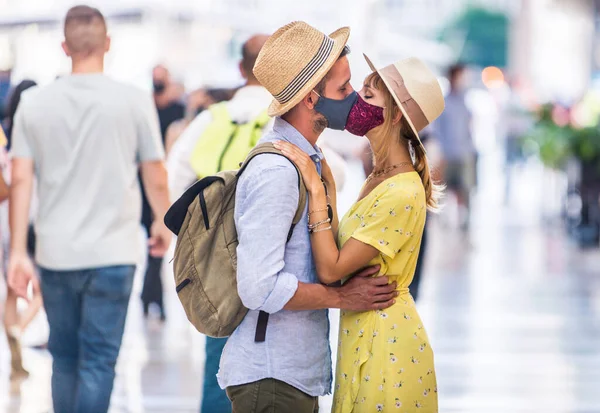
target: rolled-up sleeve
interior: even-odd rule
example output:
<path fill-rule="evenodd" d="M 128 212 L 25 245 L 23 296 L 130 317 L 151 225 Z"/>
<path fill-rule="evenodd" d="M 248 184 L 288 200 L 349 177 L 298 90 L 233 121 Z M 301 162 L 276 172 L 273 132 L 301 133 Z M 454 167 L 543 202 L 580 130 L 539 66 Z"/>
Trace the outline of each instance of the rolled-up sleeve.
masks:
<path fill-rule="evenodd" d="M 298 280 L 296 275 L 283 271 L 285 266 L 284 260 L 287 238 L 298 204 L 298 176 L 291 164 L 285 165 L 288 161 L 276 155 L 261 155 L 261 162 L 252 162 L 239 180 L 236 196 L 236 225 L 239 243 L 237 250 L 238 265 L 237 270 L 238 292 L 244 305 L 251 310 L 261 310 L 271 314 L 281 310 L 294 295 L 298 287 Z"/>

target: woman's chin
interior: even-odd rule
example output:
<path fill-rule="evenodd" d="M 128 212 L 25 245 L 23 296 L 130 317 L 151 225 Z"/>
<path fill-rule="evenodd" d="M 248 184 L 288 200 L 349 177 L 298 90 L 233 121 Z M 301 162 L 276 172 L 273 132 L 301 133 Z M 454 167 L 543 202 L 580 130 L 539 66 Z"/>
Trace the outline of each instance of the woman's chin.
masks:
<path fill-rule="evenodd" d="M 368 141 L 371 147 L 377 147 L 378 144 L 381 140 L 381 136 L 372 130 L 373 131 L 370 131 L 364 136 Z"/>

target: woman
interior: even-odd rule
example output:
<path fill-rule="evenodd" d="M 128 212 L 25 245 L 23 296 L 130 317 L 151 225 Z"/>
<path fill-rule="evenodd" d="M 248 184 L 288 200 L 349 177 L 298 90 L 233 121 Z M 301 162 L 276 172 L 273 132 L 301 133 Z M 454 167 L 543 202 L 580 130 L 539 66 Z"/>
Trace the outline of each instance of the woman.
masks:
<path fill-rule="evenodd" d="M 323 179 L 325 188 L 312 162 L 304 152 L 286 142 L 279 142 L 275 145 L 299 166 L 309 192 L 309 228 L 317 273 L 323 283 L 330 284 L 344 279 L 366 266 L 381 265 L 380 275 L 385 275 L 398 283 L 398 296 L 393 306 L 385 310 L 362 313 L 345 311 L 341 313 L 337 369 L 333 411 L 337 413 L 397 411 L 408 412 L 437 412 L 437 390 L 432 349 L 408 289 L 414 274 L 426 216 L 426 209 L 436 210 L 441 189 L 432 182 L 425 152 L 417 133 L 439 116 L 445 106 L 442 93 L 433 73 L 418 59 L 408 59 L 376 71 L 368 76 L 348 117 L 346 129 L 353 134 L 366 135 L 374 152 L 374 169 L 367 179 L 358 200 L 341 220 L 337 234 L 335 216 L 329 209 L 327 192 L 334 193 L 335 187 L 329 169 L 324 165 Z"/>
<path fill-rule="evenodd" d="M 42 305 L 42 295 L 34 291 L 34 295 L 31 299 L 27 308 L 23 313 L 19 314 L 17 307 L 17 295 L 8 287 L 5 305 L 4 318 L 4 324 L 11 355 L 11 371 L 10 378 L 15 379 L 26 378 L 29 374 L 22 364 L 22 356 L 20 338 L 22 334 L 37 314 Z M 29 80 L 22 80 L 15 88 L 11 95 L 8 105 L 8 111 L 6 120 L 7 130 L 7 142 L 0 147 L 0 161 L 2 172 L 8 168 L 9 162 L 6 150 L 11 145 L 14 120 L 21 98 L 22 93 L 28 89 L 36 86 L 36 82 Z M 33 255 L 33 249 L 35 244 L 33 227 L 30 225 L 28 235 L 28 242 L 27 242 L 29 253 Z M 0 200 L 3 201 L 8 197 L 8 190 L 4 191 L 6 185 L 3 176 L 0 176 Z M 6 260 L 8 257 L 8 241 L 5 241 L 3 250 L 4 254 L 3 271 L 6 276 Z M 8 227 L 2 227 L 3 236 L 8 233 Z M 1 206 L 6 209 L 6 204 Z"/>

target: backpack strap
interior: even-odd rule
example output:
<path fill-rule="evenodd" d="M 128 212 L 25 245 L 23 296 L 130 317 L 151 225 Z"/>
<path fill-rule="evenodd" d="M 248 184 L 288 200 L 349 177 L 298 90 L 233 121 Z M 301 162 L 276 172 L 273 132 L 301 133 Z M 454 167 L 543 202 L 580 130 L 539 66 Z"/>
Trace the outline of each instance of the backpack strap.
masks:
<path fill-rule="evenodd" d="M 293 232 L 296 225 L 302 218 L 306 204 L 307 196 L 307 191 L 300 171 L 296 165 L 291 161 L 297 171 L 298 177 L 299 199 L 296 213 L 293 219 L 292 224 L 287 237 L 286 243 L 290 241 Z M 262 154 L 273 154 L 286 157 L 281 151 L 277 149 L 270 143 L 265 143 L 257 146 L 249 153 L 245 161 L 242 163 L 237 175 L 239 178 L 246 168 L 251 160 L 255 157 Z M 269 314 L 263 311 L 259 311 L 255 336 L 255 342 L 264 342 L 266 338 L 266 331 L 268 323 Z"/>

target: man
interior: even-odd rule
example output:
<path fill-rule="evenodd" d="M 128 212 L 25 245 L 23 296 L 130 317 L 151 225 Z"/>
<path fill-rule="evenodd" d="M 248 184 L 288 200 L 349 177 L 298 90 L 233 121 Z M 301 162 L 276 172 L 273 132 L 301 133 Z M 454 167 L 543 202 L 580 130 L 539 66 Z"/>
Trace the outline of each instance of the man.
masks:
<path fill-rule="evenodd" d="M 258 117 L 261 113 L 265 112 L 272 98 L 268 91 L 263 88 L 252 73 L 252 69 L 259 53 L 268 36 L 264 35 L 255 35 L 245 42 L 242 48 L 242 59 L 239 65 L 241 75 L 246 80 L 245 85 L 236 92 L 232 99 L 223 104 L 232 122 L 239 124 L 244 124 Z M 215 120 L 211 110 L 204 110 L 192 121 L 173 146 L 168 157 L 167 164 L 170 194 L 173 200 L 179 198 L 188 187 L 200 178 L 191 161 L 192 154 L 196 146 L 203 137 L 207 129 Z M 207 153 L 202 156 L 213 158 L 220 156 L 220 153 Z M 206 176 L 219 172 L 215 167 L 214 170 L 206 170 Z M 237 162 L 244 161 L 245 152 Z M 210 139 L 206 135 L 204 139 Z"/>
<path fill-rule="evenodd" d="M 170 125 L 179 120 L 184 118 L 185 114 L 185 107 L 179 100 L 181 93 L 178 86 L 172 81 L 171 76 L 167 68 L 161 65 L 157 65 L 153 70 L 152 74 L 153 82 L 154 100 L 158 113 L 161 134 L 163 145 L 166 145 L 166 139 L 167 131 Z M 161 277 L 163 258 L 154 256 L 149 251 L 147 257 L 147 262 L 142 292 L 142 299 L 144 315 L 148 317 L 150 304 L 156 304 L 160 313 L 160 318 L 163 322 L 166 318 L 163 300 L 163 290 Z M 148 234 L 153 223 L 154 217 L 142 184 L 142 224 Z"/>
<path fill-rule="evenodd" d="M 153 70 L 152 75 L 153 83 L 154 99 L 158 113 L 160 125 L 161 135 L 164 139 L 167 130 L 170 124 L 185 117 L 185 105 L 180 101 L 181 95 L 179 88 L 172 80 L 171 75 L 167 68 L 162 65 L 157 65 Z"/>
<path fill-rule="evenodd" d="M 366 276 L 377 272 L 378 268 L 366 270 L 339 288 L 320 285 L 313 263 L 306 216 L 297 224 L 288 243 L 288 234 L 298 203 L 298 174 L 289 160 L 277 155 L 260 155 L 252 161 L 238 181 L 235 205 L 235 219 L 239 242 L 237 253 L 238 292 L 245 306 L 250 310 L 240 325 L 229 338 L 222 356 L 218 378 L 220 386 L 227 389 L 234 413 L 277 412 L 312 413 L 318 411 L 318 397 L 331 392 L 331 356 L 329 346 L 329 325 L 327 307 L 361 311 L 388 307 L 392 304 L 396 286 L 383 277 L 371 278 Z M 320 171 L 323 157 L 316 145 L 318 137 L 327 126 L 343 129 L 353 98 L 346 44 L 350 29 L 343 28 L 327 36 L 303 22 L 294 22 L 279 29 L 263 46 L 254 68 L 254 75 L 275 98 L 269 109 L 269 114 L 276 116 L 273 129 L 260 142 L 286 140 L 297 145 L 311 156 Z M 264 325 L 265 313 L 269 315 L 265 340 L 255 337 L 258 319 Z"/>
<path fill-rule="evenodd" d="M 37 179 L 39 202 L 36 224 L 36 260 L 41 268 L 41 288 L 50 328 L 48 348 L 53 358 L 52 388 L 54 411 L 64 413 L 99 413 L 108 411 L 115 373 L 115 366 L 121 343 L 139 248 L 135 242 L 138 238 L 141 204 L 137 175 L 138 161 L 146 191 L 155 216 L 162 217 L 169 206 L 167 179 L 156 113 L 151 97 L 134 88 L 114 81 L 103 74 L 105 53 L 109 50 L 110 42 L 104 17 L 98 10 L 87 6 L 76 6 L 69 10 L 65 18 L 63 50 L 72 61 L 72 74 L 61 78 L 48 86 L 25 94 L 17 112 L 14 130 L 12 184 L 10 199 L 11 250 L 8 274 L 10 285 L 20 297 L 26 297 L 29 282 L 36 291 L 39 285 L 26 249 L 28 215 L 34 173 Z M 162 256 L 168 247 L 172 236 L 160 218 L 153 225 L 149 242 L 154 255 Z"/>
<path fill-rule="evenodd" d="M 217 107 L 213 106 L 196 117 L 174 145 L 169 155 L 167 165 L 172 200 L 179 198 L 186 188 L 199 178 L 220 172 L 211 160 L 221 157 L 221 145 L 218 153 L 207 149 L 196 155 L 202 158 L 193 162 L 202 164 L 203 176 L 199 176 L 198 171 L 191 162 L 195 152 L 195 148 L 201 140 L 221 139 L 225 142 L 230 136 L 229 132 L 222 136 L 216 128 L 220 127 L 220 120 L 213 117 L 213 111 L 217 113 Z M 227 111 L 224 127 L 229 128 L 231 122 L 241 125 L 251 122 L 265 112 L 271 100 L 271 96 L 258 82 L 252 72 L 257 56 L 268 37 L 267 35 L 254 35 L 242 46 L 242 59 L 239 66 L 241 74 L 246 80 L 245 85 L 237 91 L 231 100 L 220 105 Z M 231 405 L 224 391 L 219 388 L 216 378 L 220 358 L 226 339 L 218 339 L 206 337 L 206 358 L 201 413 L 224 413 L 231 412 Z M 241 152 L 237 155 L 236 164 L 243 161 L 251 147 L 246 146 L 247 151 Z M 214 134 L 206 137 L 205 133 Z"/>
<path fill-rule="evenodd" d="M 462 64 L 452 65 L 448 71 L 448 76 L 450 83 L 450 93 L 445 97 L 446 106 L 445 110 L 436 122 L 435 126 L 443 154 L 443 164 L 444 178 L 449 190 L 453 192 L 456 197 L 459 209 L 459 222 L 463 230 L 468 229 L 470 218 L 470 194 L 475 184 L 476 151 L 471 134 L 471 113 L 465 104 L 465 68 Z"/>

